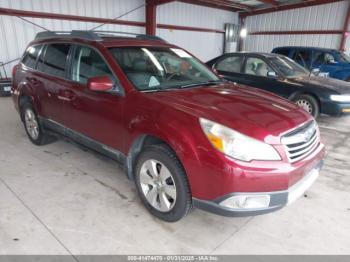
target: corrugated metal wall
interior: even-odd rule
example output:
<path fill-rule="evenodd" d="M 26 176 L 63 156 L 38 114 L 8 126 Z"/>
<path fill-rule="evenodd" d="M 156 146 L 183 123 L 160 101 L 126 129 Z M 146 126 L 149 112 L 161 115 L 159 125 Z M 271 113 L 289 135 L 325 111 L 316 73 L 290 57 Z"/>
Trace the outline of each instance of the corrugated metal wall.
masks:
<path fill-rule="evenodd" d="M 145 0 L 31 0 L 0 0 L 0 7 L 32 11 L 36 11 L 95 17 L 109 18 L 113 18 L 143 4 Z M 171 3 L 158 7 L 158 23 L 162 23 L 219 29 L 224 29 L 224 23 L 237 22 L 237 14 L 221 10 L 203 7 L 180 3 Z M 37 32 L 43 30 L 15 17 L 5 16 L 0 16 L 0 61 L 5 62 L 20 57 L 26 46 L 34 37 Z M 195 32 L 159 29 L 157 32 L 159 36 L 163 37 L 170 42 L 177 44 L 187 49 L 192 52 L 200 58 L 206 61 L 222 53 L 223 39 L 223 35 L 215 33 Z M 67 21 L 47 19 L 37 19 L 25 18 L 51 30 L 90 29 L 99 24 L 86 22 Z M 144 33 L 145 29 L 140 27 L 117 25 L 106 25 L 100 28 L 102 30 L 109 30 L 139 33 Z M 122 20 L 139 21 L 145 21 L 145 11 L 144 7 L 121 18 Z M 6 67 L 8 74 L 15 63 L 13 63 Z"/>
<path fill-rule="evenodd" d="M 157 22 L 164 24 L 173 24 L 194 27 L 201 27 L 213 29 L 224 30 L 224 23 L 231 23 L 238 24 L 238 14 L 230 12 L 211 8 L 176 2 L 175 2 L 159 6 L 158 11 Z M 172 43 L 176 44 L 185 48 L 201 59 L 207 61 L 223 53 L 224 38 L 224 34 L 199 32 L 162 29 L 157 29 L 157 34 Z"/>
<path fill-rule="evenodd" d="M 143 4 L 143 0 L 77 0 L 0 0 L 0 7 L 32 11 L 46 12 L 75 15 L 108 18 L 113 18 Z M 0 56 L 0 61 L 6 62 L 21 56 L 26 46 L 34 37 L 36 33 L 43 30 L 35 26 L 23 21 L 16 17 L 4 16 L 0 16 L 0 37 L 1 41 Z M 90 29 L 98 24 L 94 23 L 71 21 L 67 21 L 47 19 L 39 19 L 25 18 L 51 30 Z M 140 27 L 117 25 L 104 25 L 100 30 L 110 30 L 131 32 L 140 33 L 144 33 L 144 28 Z M 122 20 L 144 21 L 145 12 L 142 8 L 134 12 L 123 17 Z M 8 74 L 15 62 L 6 67 Z"/>
<path fill-rule="evenodd" d="M 280 31 L 303 30 L 342 30 L 345 17 L 349 2 L 350 1 L 343 1 L 328 4 L 277 12 L 254 16 L 247 17 L 245 24 L 248 32 L 267 31 Z M 244 42 L 243 49 L 247 51 L 251 51 L 270 52 L 274 47 L 286 45 L 290 45 L 295 46 L 299 45 L 306 46 L 312 46 L 332 48 L 338 49 L 340 44 L 341 35 L 249 35 Z"/>

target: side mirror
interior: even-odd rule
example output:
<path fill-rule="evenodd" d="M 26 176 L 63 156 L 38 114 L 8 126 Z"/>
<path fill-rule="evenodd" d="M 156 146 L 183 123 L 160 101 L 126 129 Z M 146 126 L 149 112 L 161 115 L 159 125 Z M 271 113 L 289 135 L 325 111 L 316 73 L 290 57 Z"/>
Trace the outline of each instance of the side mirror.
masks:
<path fill-rule="evenodd" d="M 276 73 L 277 72 L 272 71 L 268 71 L 267 73 L 267 77 L 273 78 L 277 78 L 278 77 Z"/>
<path fill-rule="evenodd" d="M 94 91 L 109 91 L 113 89 L 114 84 L 111 78 L 107 76 L 97 76 L 88 79 L 87 84 L 88 89 Z"/>
<path fill-rule="evenodd" d="M 331 59 L 327 61 L 327 64 L 337 64 L 337 61 L 333 60 L 335 59 Z"/>

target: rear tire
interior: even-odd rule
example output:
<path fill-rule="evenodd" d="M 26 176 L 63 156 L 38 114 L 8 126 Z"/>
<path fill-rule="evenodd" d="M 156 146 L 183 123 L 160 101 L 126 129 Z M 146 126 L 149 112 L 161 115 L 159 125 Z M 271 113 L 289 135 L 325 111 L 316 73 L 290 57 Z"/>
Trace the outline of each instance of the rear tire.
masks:
<path fill-rule="evenodd" d="M 316 119 L 319 115 L 320 111 L 318 102 L 313 96 L 305 94 L 301 94 L 303 95 L 299 95 L 295 98 L 293 100 L 298 106 L 307 112 L 311 115 Z"/>
<path fill-rule="evenodd" d="M 29 102 L 25 102 L 21 107 L 21 117 L 28 137 L 33 144 L 38 145 L 44 145 L 49 143 L 50 141 L 50 136 L 45 133 L 40 123 L 36 113 L 31 103 Z"/>
<path fill-rule="evenodd" d="M 173 151 L 168 146 L 161 144 L 146 147 L 140 154 L 137 160 L 135 171 L 135 181 L 138 193 L 143 203 L 150 213 L 160 219 L 169 222 L 175 222 L 187 215 L 192 205 L 192 200 L 186 174 L 180 162 Z"/>

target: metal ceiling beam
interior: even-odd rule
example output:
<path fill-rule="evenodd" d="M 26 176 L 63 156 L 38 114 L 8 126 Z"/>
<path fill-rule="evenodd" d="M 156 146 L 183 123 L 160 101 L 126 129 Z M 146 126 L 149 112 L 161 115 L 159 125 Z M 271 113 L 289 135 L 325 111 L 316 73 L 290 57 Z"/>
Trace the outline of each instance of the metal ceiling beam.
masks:
<path fill-rule="evenodd" d="M 161 5 L 173 2 L 176 0 L 156 0 L 155 3 L 157 5 Z"/>
<path fill-rule="evenodd" d="M 237 3 L 226 0 L 178 0 L 176 1 L 180 2 L 197 5 L 210 7 L 214 8 L 223 9 L 235 12 L 238 11 L 250 11 L 254 9 L 251 6 Z"/>
<path fill-rule="evenodd" d="M 280 4 L 275 0 L 257 0 L 260 2 L 274 6 L 278 6 Z"/>
<path fill-rule="evenodd" d="M 161 5 L 173 2 L 181 2 L 195 5 L 211 7 L 212 8 L 222 9 L 231 11 L 235 12 L 240 11 L 252 11 L 254 7 L 245 4 L 237 3 L 227 0 L 155 0 L 155 4 L 157 5 Z M 266 0 L 269 1 L 275 1 L 273 0 Z"/>
<path fill-rule="evenodd" d="M 264 31 L 248 32 L 249 35 L 301 35 L 314 34 L 318 35 L 323 34 L 342 34 L 342 30 L 291 30 L 287 31 Z"/>
<path fill-rule="evenodd" d="M 275 12 L 279 11 L 283 11 L 300 8 L 319 5 L 326 4 L 343 1 L 344 0 L 308 0 L 299 3 L 291 4 L 287 4 L 281 5 L 274 7 L 261 9 L 257 9 L 250 11 L 246 12 L 242 12 L 241 15 L 247 17 L 245 16 L 250 16 L 263 14 Z"/>

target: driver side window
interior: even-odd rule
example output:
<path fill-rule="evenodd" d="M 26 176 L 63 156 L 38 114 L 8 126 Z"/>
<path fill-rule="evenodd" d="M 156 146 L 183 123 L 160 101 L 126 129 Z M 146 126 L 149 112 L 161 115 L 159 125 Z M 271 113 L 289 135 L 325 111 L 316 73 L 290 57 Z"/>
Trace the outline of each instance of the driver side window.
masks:
<path fill-rule="evenodd" d="M 266 62 L 261 59 L 257 58 L 249 57 L 246 62 L 244 72 L 247 74 L 267 77 L 268 75 L 268 73 L 275 73 L 267 64 Z"/>
<path fill-rule="evenodd" d="M 79 82 L 79 83 L 86 84 L 89 78 L 99 76 L 103 76 L 107 75 L 114 81 L 116 80 L 114 76 L 108 66 L 102 58 L 99 53 L 91 48 L 84 46 L 77 46 L 73 57 L 72 72 L 72 80 Z"/>

